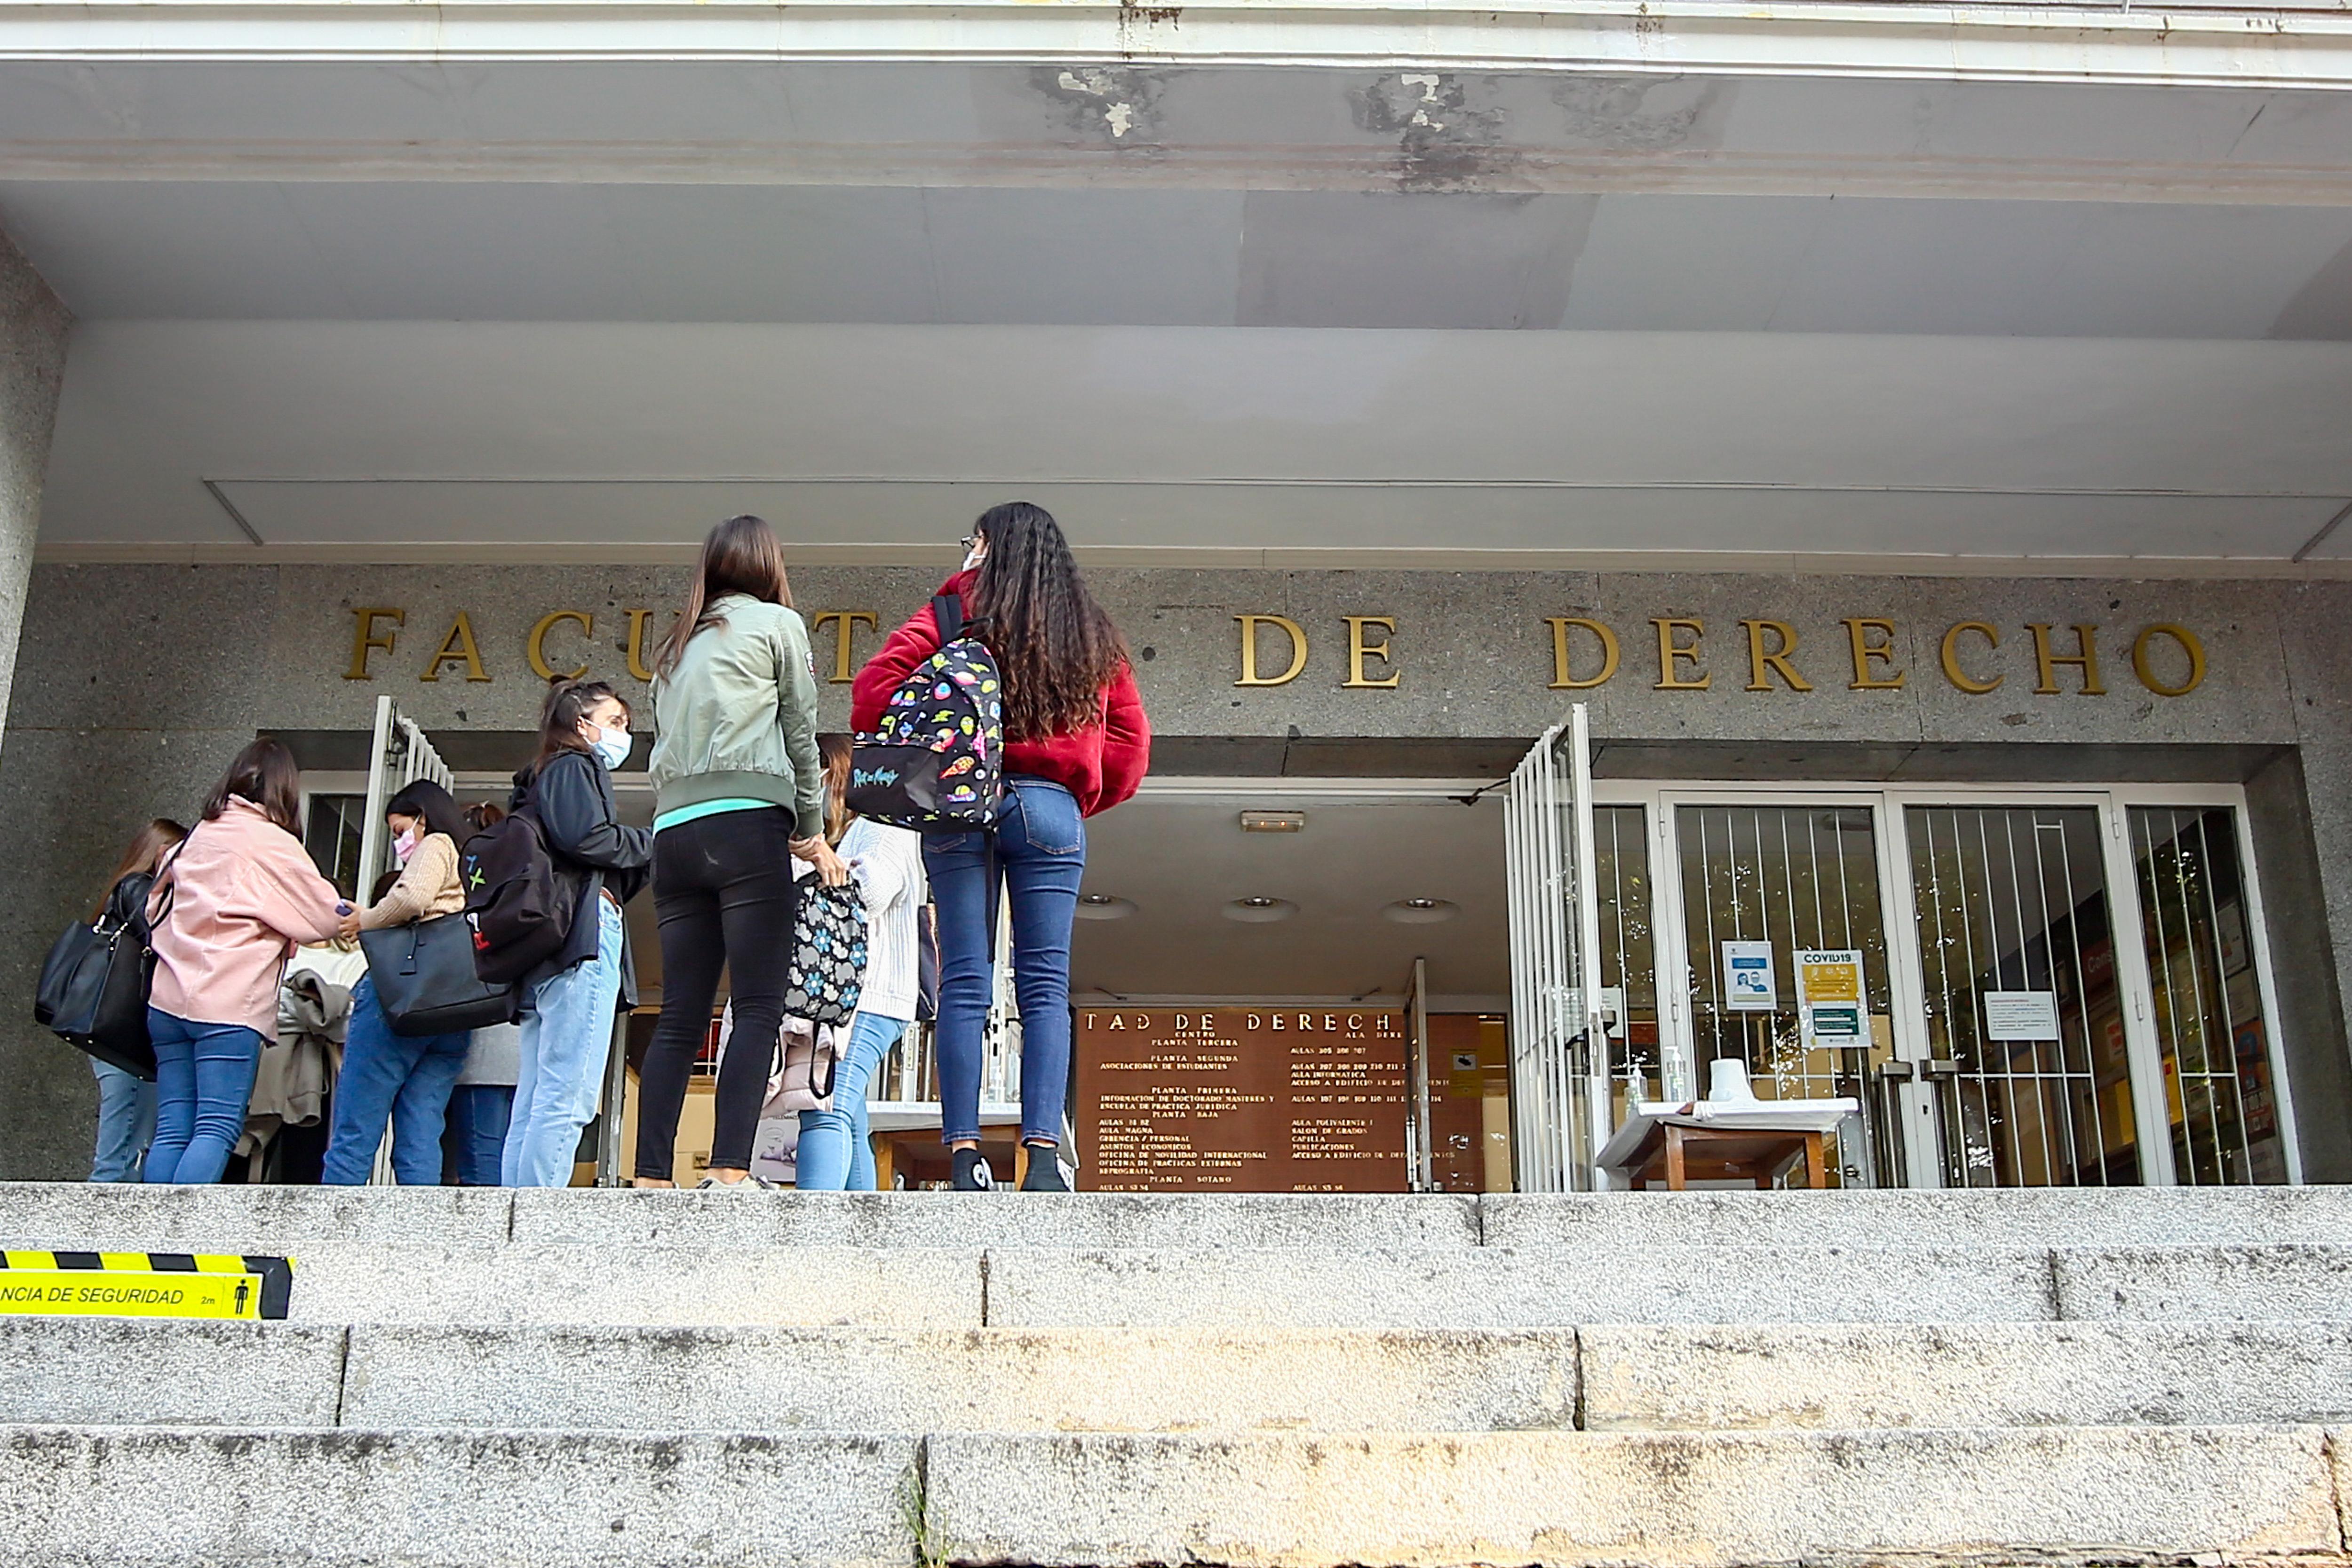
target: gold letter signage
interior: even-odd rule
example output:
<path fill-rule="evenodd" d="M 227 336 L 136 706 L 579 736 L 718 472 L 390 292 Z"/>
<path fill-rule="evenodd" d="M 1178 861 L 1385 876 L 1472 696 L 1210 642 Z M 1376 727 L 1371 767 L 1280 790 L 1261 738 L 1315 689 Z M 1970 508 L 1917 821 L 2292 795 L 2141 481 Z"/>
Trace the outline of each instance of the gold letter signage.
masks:
<path fill-rule="evenodd" d="M 1296 679 L 1304 669 L 1307 657 L 1307 638 L 1297 622 L 1279 615 L 1238 615 L 1234 617 L 1240 626 L 1241 676 L 1234 683 L 1238 687 L 1269 687 L 1284 685 Z M 1261 677 L 1257 658 L 1259 626 L 1268 626 L 1279 628 L 1290 639 L 1291 658 L 1287 667 L 1280 676 Z"/>
<path fill-rule="evenodd" d="M 488 682 L 492 679 L 485 670 L 467 614 L 460 611 L 420 680 L 426 682 L 438 682 L 442 665 L 461 662 L 467 668 L 466 679 L 472 682 Z"/>
<path fill-rule="evenodd" d="M 366 606 L 352 608 L 355 624 L 351 664 L 343 678 L 354 680 L 373 679 L 368 662 L 372 652 L 376 649 L 392 652 L 397 630 L 377 636 L 374 627 L 378 619 L 388 619 L 395 629 L 404 624 L 404 613 L 401 608 Z"/>
<path fill-rule="evenodd" d="M 1401 676 L 1393 670 L 1385 678 L 1367 678 L 1364 662 L 1368 658 L 1381 659 L 1384 664 L 1391 662 L 1389 641 L 1384 637 L 1375 643 L 1366 641 L 1366 626 L 1378 626 L 1392 634 L 1395 628 L 1393 616 L 1343 616 L 1349 627 L 1349 674 L 1343 686 L 1352 688 L 1393 689 L 1399 685 Z"/>
<path fill-rule="evenodd" d="M 877 615 L 874 612 L 828 611 L 814 616 L 810 624 L 813 632 L 820 632 L 829 621 L 837 625 L 835 668 L 829 681 L 837 684 L 849 682 L 854 679 L 853 656 L 853 636 L 856 626 L 861 621 L 870 628 L 878 629 Z"/>
<path fill-rule="evenodd" d="M 1587 689 L 1603 685 L 1615 674 L 1620 663 L 1621 648 L 1614 632 L 1603 623 L 1580 617 L 1549 617 L 1548 623 L 1551 627 L 1555 675 L 1549 688 L 1553 689 Z M 1571 676 L 1568 630 L 1573 627 L 1591 633 L 1600 643 L 1602 657 L 1600 669 L 1589 679 L 1578 679 Z"/>
<path fill-rule="evenodd" d="M 1683 679 L 1678 672 L 1681 662 L 1688 661 L 1696 672 L 1699 657 L 1698 643 L 1704 633 L 1703 623 L 1696 618 L 1652 618 L 1658 643 L 1660 675 L 1654 689 L 1697 690 L 1710 688 L 1711 675 L 1699 671 L 1696 679 Z M 1693 638 L 1687 646 L 1680 643 L 1679 633 L 1687 630 Z"/>
<path fill-rule="evenodd" d="M 593 636 L 593 618 L 589 614 L 572 610 L 559 610 L 541 616 L 533 626 L 526 640 L 526 658 L 530 668 L 542 680 L 553 680 L 559 674 L 547 664 L 544 650 L 545 638 L 553 626 L 562 622 L 577 622 L 583 636 Z M 563 679 L 577 680 L 586 674 L 588 666 L 584 661 L 577 667 L 561 673 Z"/>
<path fill-rule="evenodd" d="M 2192 632 L 2179 625 L 2161 622 L 2144 628 L 2132 646 L 2132 660 L 2136 675 L 2146 688 L 2160 696 L 2174 697 L 2184 695 L 2200 686 L 2206 671 L 2206 660 L 2200 641 Z M 2154 674 L 2148 656 L 2150 642 L 2158 636 L 2171 638 L 2187 657 L 2188 670 L 2185 679 L 2178 684 L 2165 684 Z"/>
<path fill-rule="evenodd" d="M 1963 633 L 1972 632 L 1982 636 L 1990 647 L 1999 647 L 1999 633 L 1989 624 L 1972 621 L 1958 623 L 1948 628 L 1942 638 L 1940 658 L 1946 678 L 1955 688 L 1966 693 L 1981 695 L 1991 691 L 2001 684 L 2005 677 L 1996 672 L 1990 679 L 1979 681 L 1968 675 L 1962 668 L 1958 657 L 1958 642 Z"/>
<path fill-rule="evenodd" d="M 1854 675 L 1849 689 L 1897 689 L 1905 686 L 1906 671 L 1892 668 L 1883 677 L 1875 673 L 1877 664 L 1892 664 L 1895 626 L 1890 620 L 1875 617 L 1847 618 L 1843 624 L 1849 629 Z M 1873 641 L 1874 636 L 1885 641 Z"/>

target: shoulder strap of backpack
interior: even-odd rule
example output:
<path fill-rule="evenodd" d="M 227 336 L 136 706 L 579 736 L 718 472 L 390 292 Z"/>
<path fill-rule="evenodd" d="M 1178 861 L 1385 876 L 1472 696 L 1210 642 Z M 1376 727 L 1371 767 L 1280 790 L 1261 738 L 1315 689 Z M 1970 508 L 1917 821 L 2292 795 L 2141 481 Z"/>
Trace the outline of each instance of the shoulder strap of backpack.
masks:
<path fill-rule="evenodd" d="M 961 596 L 951 593 L 936 595 L 931 604 L 942 647 L 961 636 L 966 624 Z"/>

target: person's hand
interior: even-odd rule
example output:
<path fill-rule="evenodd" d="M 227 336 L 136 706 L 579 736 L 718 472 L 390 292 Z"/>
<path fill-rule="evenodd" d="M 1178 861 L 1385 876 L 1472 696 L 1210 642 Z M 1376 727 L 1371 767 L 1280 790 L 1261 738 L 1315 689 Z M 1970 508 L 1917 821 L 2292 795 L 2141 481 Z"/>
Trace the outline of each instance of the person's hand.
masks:
<path fill-rule="evenodd" d="M 355 941 L 361 932 L 360 914 L 355 910 L 341 917 L 337 930 L 338 940 L 347 942 Z"/>
<path fill-rule="evenodd" d="M 826 886 L 843 886 L 850 880 L 850 868 L 821 836 L 792 842 L 790 848 L 795 856 L 812 864 Z"/>

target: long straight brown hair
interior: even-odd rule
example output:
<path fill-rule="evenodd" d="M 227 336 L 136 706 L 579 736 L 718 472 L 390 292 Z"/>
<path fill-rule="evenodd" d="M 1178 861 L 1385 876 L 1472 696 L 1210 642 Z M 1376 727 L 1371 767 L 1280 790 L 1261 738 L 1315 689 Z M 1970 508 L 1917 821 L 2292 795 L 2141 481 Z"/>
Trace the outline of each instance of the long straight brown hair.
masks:
<path fill-rule="evenodd" d="M 1010 502 L 990 509 L 976 522 L 987 550 L 971 589 L 971 615 L 1003 678 L 1003 729 L 1007 741 L 1034 740 L 1095 728 L 1101 721 L 1101 691 L 1127 660 L 1127 648 L 1118 627 L 1087 590 L 1059 526 L 1050 513 L 1031 502 Z"/>
<path fill-rule="evenodd" d="M 674 672 L 690 639 L 699 632 L 725 622 L 711 607 L 718 599 L 729 594 L 743 594 L 761 601 L 791 607 L 792 598 L 781 543 L 770 524 L 759 517 L 748 514 L 732 517 L 714 527 L 706 538 L 697 574 L 677 619 L 657 647 L 653 667 L 656 677 Z"/>
<path fill-rule="evenodd" d="M 824 835 L 829 844 L 839 845 L 854 816 L 845 804 L 845 790 L 852 768 L 853 748 L 851 736 L 841 732 L 822 732 L 815 736 L 825 783 Z"/>
<path fill-rule="evenodd" d="M 538 747 L 531 763 L 517 778 L 535 777 L 549 763 L 566 752 L 591 752 L 591 749 L 578 733 L 579 721 L 608 698 L 619 703 L 625 714 L 631 714 L 630 706 L 609 683 L 559 678 L 551 682 L 543 703 Z"/>
<path fill-rule="evenodd" d="M 186 837 L 187 829 L 175 820 L 158 817 L 147 823 L 131 843 L 122 858 L 107 880 L 107 895 L 101 897 L 92 914 L 92 921 L 101 918 L 113 888 L 128 876 L 155 872 L 164 854 Z"/>

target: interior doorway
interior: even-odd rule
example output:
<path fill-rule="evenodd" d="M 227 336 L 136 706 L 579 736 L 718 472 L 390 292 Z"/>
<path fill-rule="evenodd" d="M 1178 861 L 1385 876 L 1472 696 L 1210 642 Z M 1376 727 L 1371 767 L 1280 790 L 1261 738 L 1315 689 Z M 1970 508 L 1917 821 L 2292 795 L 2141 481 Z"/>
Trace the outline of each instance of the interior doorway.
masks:
<path fill-rule="evenodd" d="M 1082 1189 L 1172 1191 L 1475 1191 L 1510 1184 L 1507 1012 L 1510 978 L 1500 804 L 1486 780 L 1179 778 L 1150 781 L 1134 801 L 1088 824 L 1088 868 L 1073 951 L 1074 1107 Z"/>

